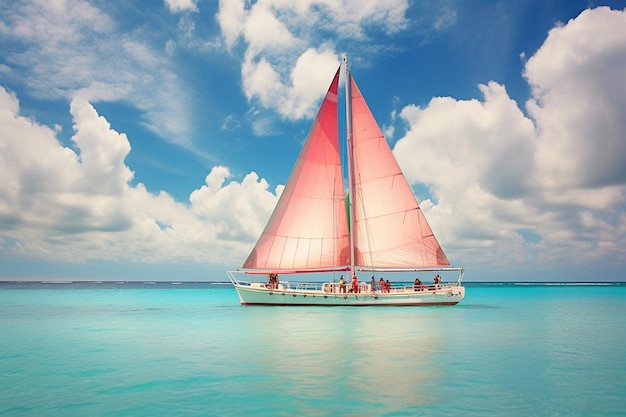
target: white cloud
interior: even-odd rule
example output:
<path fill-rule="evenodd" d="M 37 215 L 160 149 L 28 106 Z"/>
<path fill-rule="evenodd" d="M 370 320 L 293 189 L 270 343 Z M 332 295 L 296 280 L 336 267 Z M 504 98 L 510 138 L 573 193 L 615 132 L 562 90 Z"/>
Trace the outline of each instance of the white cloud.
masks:
<path fill-rule="evenodd" d="M 457 100 L 447 97 L 435 98 L 423 109 L 413 106 L 406 106 L 400 114 L 408 125 L 407 133 L 395 146 L 394 152 L 410 181 L 428 184 L 435 201 L 426 200 L 422 206 L 442 241 L 457 244 L 451 252 L 478 264 L 497 266 L 504 260 L 509 264 L 544 266 L 603 264 L 622 261 L 626 238 L 623 209 L 626 201 L 626 144 L 624 140 L 626 103 L 626 12 L 601 8 L 586 11 L 566 24 L 554 29 L 537 53 L 528 60 L 525 75 L 532 87 L 533 94 L 527 105 L 530 120 L 508 96 L 504 87 L 494 82 L 480 87 L 485 100 Z M 525 241 L 523 231 L 531 231 L 540 241 Z"/>
<path fill-rule="evenodd" d="M 470 183 L 479 182 L 486 191 L 501 198 L 513 198 L 519 196 L 526 187 L 527 174 L 532 168 L 532 151 L 533 123 L 526 119 L 513 100 L 509 98 L 504 87 L 492 81 L 487 86 L 479 86 L 485 97 L 484 103 L 477 100 L 457 101 L 451 98 L 434 98 L 424 110 L 410 105 L 401 111 L 401 116 L 410 124 L 411 130 L 396 144 L 396 154 L 407 162 L 406 174 L 410 180 L 462 188 Z M 409 162 L 408 155 L 415 155 L 414 161 Z"/>
<path fill-rule="evenodd" d="M 242 34 L 246 16 L 244 0 L 220 0 L 219 5 L 219 9 L 216 18 L 220 27 L 221 33 L 227 47 L 230 48 L 235 44 Z"/>
<path fill-rule="evenodd" d="M 277 195 L 267 190 L 267 183 L 254 173 L 247 175 L 241 183 L 235 181 L 225 182 L 229 175 L 227 168 L 215 167 L 207 177 L 206 185 L 190 194 L 190 204 L 177 203 L 167 192 L 149 193 L 142 184 L 130 186 L 133 173 L 124 161 L 131 149 L 126 135 L 113 130 L 106 119 L 98 114 L 91 104 L 81 99 L 73 100 L 71 107 L 75 132 L 72 138 L 76 150 L 65 147 L 56 138 L 56 132 L 20 115 L 17 96 L 0 87 L 0 175 L 3 179 L 0 189 L 0 251 L 22 257 L 72 262 L 82 262 L 88 259 L 126 261 L 143 263 L 160 262 L 193 262 L 236 266 L 245 257 L 277 199 Z"/>
<path fill-rule="evenodd" d="M 192 210 L 201 218 L 209 223 L 219 225 L 219 237 L 225 240 L 240 240 L 255 241 L 261 233 L 263 227 L 276 203 L 276 196 L 282 192 L 282 187 L 278 187 L 277 194 L 267 193 L 268 183 L 263 179 L 259 179 L 256 173 L 252 172 L 245 176 L 241 183 L 234 182 L 224 183 L 231 174 L 226 167 L 217 166 L 212 169 L 205 181 L 206 185 L 195 191 L 189 196 L 192 204 Z"/>
<path fill-rule="evenodd" d="M 192 11 L 197 11 L 197 5 L 196 7 L 197 0 L 165 0 L 165 4 L 171 12 L 175 13 L 179 12 Z"/>
<path fill-rule="evenodd" d="M 626 12 L 614 10 L 605 7 L 586 11 L 565 25 L 552 29 L 546 41 L 533 57 L 528 60 L 524 74 L 532 87 L 533 97 L 527 104 L 529 112 L 536 120 L 540 132 L 537 159 L 545 186 L 555 190 L 565 187 L 596 187 L 624 183 L 626 179 L 626 141 L 624 135 L 626 124 L 626 69 Z"/>
<path fill-rule="evenodd" d="M 254 5 L 250 10 L 247 16 L 243 30 L 244 37 L 249 40 L 253 38 L 254 42 L 249 43 L 248 55 L 256 56 L 265 51 L 270 53 L 287 50 L 292 47 L 296 41 L 292 34 L 283 22 L 281 22 L 270 7 L 262 7 L 268 3 L 260 2 Z"/>
<path fill-rule="evenodd" d="M 339 64 L 339 58 L 334 51 L 333 36 L 337 39 L 346 39 L 366 42 L 365 28 L 376 27 L 390 34 L 406 29 L 408 22 L 405 15 L 409 3 L 405 0 L 382 1 L 378 0 L 308 0 L 302 1 L 265 0 L 252 3 L 240 1 L 221 1 L 217 17 L 225 43 L 231 50 L 240 40 L 245 49 L 242 71 L 243 89 L 247 98 L 265 108 L 273 110 L 288 120 L 313 117 L 316 105 L 328 87 L 328 77 Z M 324 39 L 319 38 L 320 29 L 331 34 Z"/>
<path fill-rule="evenodd" d="M 508 96 L 503 86 L 493 82 L 480 87 L 485 97 L 484 103 L 477 100 L 459 101 L 449 98 L 434 98 L 424 110 L 414 106 L 406 106 L 399 115 L 409 124 L 408 132 L 396 144 L 394 152 L 409 182 L 429 185 L 434 201 L 421 201 L 421 206 L 453 262 L 468 258 L 477 263 L 491 263 L 500 250 L 511 251 L 511 245 L 522 246 L 524 241 L 514 230 L 533 227 L 542 215 L 522 199 L 527 187 L 526 174 L 532 167 L 532 149 L 533 125 Z M 525 253 L 517 250 L 510 253 Z"/>
<path fill-rule="evenodd" d="M 109 101 L 124 101 L 132 103 L 142 112 L 145 126 L 166 140 L 190 147 L 187 100 L 180 81 L 161 51 L 155 51 L 135 35 L 125 34 L 104 11 L 82 0 L 71 0 L 60 2 L 52 2 L 45 0 L 24 0 L 6 9 L 3 16 L 4 22 L 0 29 L 4 42 L 16 42 L 27 47 L 17 49 L 7 48 L 4 73 L 9 77 L 19 78 L 30 95 L 38 99 L 51 100 L 65 99 L 69 101 L 78 95 L 91 102 L 102 100 Z"/>
<path fill-rule="evenodd" d="M 442 31 L 447 29 L 453 26 L 456 22 L 458 18 L 456 10 L 452 9 L 443 9 L 441 14 L 436 18 L 433 24 L 433 28 L 438 31 Z"/>
<path fill-rule="evenodd" d="M 242 70 L 245 94 L 257 99 L 262 106 L 266 108 L 274 107 L 277 112 L 284 117 L 295 119 L 314 116 L 316 109 L 311 106 L 319 100 L 320 91 L 326 91 L 329 85 L 328 75 L 338 68 L 339 62 L 338 57 L 329 50 L 320 50 L 308 49 L 301 54 L 290 73 L 288 84 L 282 84 L 280 75 L 264 57 L 254 62 L 248 54 Z"/>

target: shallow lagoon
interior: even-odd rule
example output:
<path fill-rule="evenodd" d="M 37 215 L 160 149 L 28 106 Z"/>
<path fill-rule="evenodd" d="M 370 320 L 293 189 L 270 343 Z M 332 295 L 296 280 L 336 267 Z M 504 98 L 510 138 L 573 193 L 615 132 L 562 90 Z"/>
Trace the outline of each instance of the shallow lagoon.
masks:
<path fill-rule="evenodd" d="M 626 353 L 622 343 L 626 338 L 626 285 L 504 285 L 468 283 L 467 299 L 455 307 L 241 307 L 233 287 L 221 284 L 121 283 L 19 284 L 0 283 L 0 387 L 0 416 L 224 416 L 228 415 L 283 416 L 431 416 L 476 415 L 499 416 L 557 415 L 572 416 L 618 416 L 626 409 Z"/>

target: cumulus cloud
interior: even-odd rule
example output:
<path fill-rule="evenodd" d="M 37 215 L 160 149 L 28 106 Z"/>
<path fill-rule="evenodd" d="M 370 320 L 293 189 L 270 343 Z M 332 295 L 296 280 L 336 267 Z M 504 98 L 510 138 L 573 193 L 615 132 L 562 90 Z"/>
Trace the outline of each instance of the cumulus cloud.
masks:
<path fill-rule="evenodd" d="M 214 167 L 206 179 L 206 185 L 191 193 L 189 204 L 178 203 L 167 192 L 151 193 L 141 184 L 132 187 L 133 172 L 124 162 L 131 149 L 126 135 L 115 131 L 90 103 L 79 98 L 72 101 L 70 111 L 74 121 L 73 148 L 63 146 L 57 138 L 55 131 L 21 115 L 16 95 L 0 87 L 0 174 L 3 180 L 0 190 L 0 250 L 5 254 L 11 253 L 27 258 L 82 262 L 90 259 L 141 262 L 192 262 L 225 264 L 231 262 L 235 265 L 242 259 L 262 229 L 263 222 L 276 201 L 280 188 L 275 193 L 268 191 L 268 184 L 254 173 L 247 175 L 242 182 L 228 181 L 229 173 L 225 167 Z"/>
<path fill-rule="evenodd" d="M 626 129 L 626 91 L 626 12 L 599 8 L 586 11 L 566 24 L 553 29 L 537 53 L 528 60 L 524 74 L 532 88 L 532 96 L 526 104 L 527 116 L 509 96 L 503 86 L 494 82 L 479 86 L 484 100 L 458 100 L 448 97 L 435 98 L 424 108 L 406 106 L 400 115 L 408 127 L 406 135 L 397 142 L 394 152 L 410 181 L 427 184 L 434 198 L 421 203 L 435 229 L 443 235 L 442 240 L 458 245 L 453 251 L 469 259 L 496 266 L 502 258 L 513 264 L 572 265 L 587 263 L 606 263 L 623 258 L 623 248 L 626 243 L 624 206 L 626 194 L 626 144 L 623 133 Z"/>
<path fill-rule="evenodd" d="M 193 212 L 201 219 L 218 226 L 218 237 L 223 240 L 248 241 L 253 241 L 257 239 L 270 212 L 276 203 L 276 198 L 282 191 L 282 186 L 278 187 L 275 194 L 266 192 L 269 186 L 265 179 L 260 179 L 256 173 L 252 172 L 245 176 L 241 183 L 224 181 L 231 175 L 227 167 L 218 166 L 213 168 L 205 180 L 205 184 L 200 189 L 193 191 L 190 197 Z M 246 198 L 241 198 L 244 194 Z"/>
<path fill-rule="evenodd" d="M 308 49 L 298 58 L 289 76 L 289 82 L 287 86 L 280 81 L 280 75 L 264 57 L 256 61 L 247 55 L 242 70 L 245 90 L 257 99 L 263 107 L 268 108 L 275 106 L 278 113 L 285 117 L 297 119 L 314 116 L 316 109 L 311 105 L 319 100 L 320 93 L 328 88 L 328 75 L 338 68 L 339 61 L 336 55 L 330 50 L 317 51 L 313 49 Z"/>
<path fill-rule="evenodd" d="M 623 159 L 626 154 L 626 143 L 624 139 L 626 106 L 626 12 L 604 8 L 585 11 L 567 24 L 551 30 L 545 43 L 526 64 L 525 75 L 532 88 L 532 98 L 527 104 L 528 111 L 536 121 L 541 133 L 536 162 L 540 164 L 546 186 L 557 189 L 563 186 L 572 187 L 593 187 L 622 184 L 626 181 L 626 166 Z"/>
<path fill-rule="evenodd" d="M 365 28 L 376 27 L 389 34 L 403 30 L 407 25 L 405 14 L 408 7 L 407 0 L 379 1 L 375 0 L 359 1 L 328 1 L 310 0 L 294 2 L 268 0 L 251 3 L 240 1 L 221 1 L 217 17 L 225 44 L 231 49 L 241 43 L 245 49 L 242 67 L 242 83 L 245 96 L 260 106 L 275 111 L 284 118 L 293 120 L 313 117 L 316 106 L 328 86 L 327 74 L 336 69 L 340 61 L 334 50 L 334 44 L 318 37 L 320 29 L 335 34 L 338 39 L 362 40 L 366 39 Z"/>
<path fill-rule="evenodd" d="M 197 11 L 197 7 L 196 4 L 197 0 L 165 0 L 165 4 L 169 10 L 175 13 L 177 12 L 192 11 Z"/>
<path fill-rule="evenodd" d="M 401 157 L 416 155 L 415 160 L 407 169 L 406 173 L 409 179 L 449 187 L 457 186 L 461 189 L 474 182 L 480 182 L 489 193 L 499 198 L 517 198 L 525 191 L 528 171 L 533 168 L 532 152 L 533 123 L 525 117 L 517 105 L 508 95 L 504 87 L 491 81 L 488 85 L 481 85 L 480 89 L 484 96 L 484 103 L 477 100 L 459 101 L 449 98 L 434 98 L 424 110 L 414 106 L 405 107 L 400 115 L 411 127 L 406 136 L 396 144 L 396 153 Z M 462 155 L 463 161 L 457 161 L 458 155 Z M 451 147 L 455 153 L 448 153 Z"/>
<path fill-rule="evenodd" d="M 503 249 L 502 243 L 522 246 L 523 240 L 514 230 L 524 228 L 531 228 L 538 219 L 536 210 L 526 205 L 523 198 L 528 192 L 527 172 L 532 169 L 532 139 L 534 130 L 532 122 L 526 118 L 501 85 L 493 82 L 480 86 L 485 101 L 474 100 L 460 101 L 450 98 L 434 98 L 425 109 L 414 106 L 406 106 L 399 115 L 408 125 L 407 133 L 395 145 L 394 152 L 409 182 L 427 184 L 433 197 L 421 202 L 422 208 L 453 259 L 471 259 L 475 262 L 486 262 L 492 259 L 494 248 Z M 509 253 L 525 253 L 519 250 Z"/>

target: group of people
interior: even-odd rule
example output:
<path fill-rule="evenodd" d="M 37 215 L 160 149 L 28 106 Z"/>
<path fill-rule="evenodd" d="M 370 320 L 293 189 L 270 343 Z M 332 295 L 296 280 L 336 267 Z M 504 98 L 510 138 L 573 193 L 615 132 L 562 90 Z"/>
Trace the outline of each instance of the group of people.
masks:
<path fill-rule="evenodd" d="M 385 280 L 381 276 L 377 283 L 373 275 L 370 284 L 371 292 L 375 292 L 378 290 L 382 293 L 389 293 L 391 289 L 391 284 L 389 280 Z M 415 291 L 421 291 L 429 287 L 418 278 L 416 278 L 413 287 Z M 358 293 L 359 291 L 358 279 L 357 279 L 356 275 L 353 275 L 352 280 L 352 293 Z M 339 282 L 340 284 L 340 292 L 346 293 L 346 284 L 342 274 Z M 439 274 L 435 274 L 433 281 L 436 289 L 438 288 L 441 282 L 441 278 Z"/>
<path fill-rule="evenodd" d="M 379 289 L 381 293 L 389 293 L 391 288 L 391 284 L 388 279 L 385 281 L 381 276 L 378 282 L 378 284 L 376 284 L 375 278 L 376 277 L 372 276 L 371 281 L 371 288 L 372 292 L 375 292 L 377 288 Z"/>
<path fill-rule="evenodd" d="M 372 275 L 370 285 L 372 293 L 379 289 L 381 293 L 389 293 L 391 289 L 391 284 L 388 279 L 385 281 L 381 276 L 377 284 L 374 276 Z M 268 276 L 267 288 L 271 289 L 278 289 L 279 283 L 278 274 L 274 273 L 270 273 Z M 351 280 L 350 287 L 351 287 L 349 292 L 354 293 L 360 293 L 358 277 L 353 273 Z M 413 291 L 422 291 L 428 287 L 418 278 L 415 278 L 413 286 Z M 347 283 L 342 274 L 339 280 L 339 293 L 347 293 Z M 433 280 L 436 289 L 441 284 L 441 278 L 439 274 L 435 274 Z"/>
<path fill-rule="evenodd" d="M 350 292 L 355 293 L 359 293 L 359 283 L 356 274 L 353 274 L 351 280 L 351 285 L 350 283 L 351 288 Z M 346 293 L 347 286 L 346 281 L 343 275 L 342 274 L 339 280 L 339 292 L 342 293 Z"/>
<path fill-rule="evenodd" d="M 391 286 L 389 280 L 386 281 L 381 277 L 377 285 L 374 275 L 372 277 L 370 285 L 371 292 L 376 292 L 377 288 L 382 292 L 390 292 Z M 353 274 L 350 284 L 349 292 L 354 293 L 360 293 L 359 282 L 356 274 Z M 339 293 L 347 293 L 348 285 L 343 275 L 340 276 L 339 283 Z"/>

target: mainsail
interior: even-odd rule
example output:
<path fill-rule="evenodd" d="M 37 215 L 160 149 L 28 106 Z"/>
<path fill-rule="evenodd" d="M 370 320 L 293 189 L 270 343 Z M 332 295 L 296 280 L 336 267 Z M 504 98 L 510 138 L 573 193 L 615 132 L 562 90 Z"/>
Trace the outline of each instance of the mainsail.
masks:
<path fill-rule="evenodd" d="M 375 269 L 392 268 L 423 268 L 449 265 L 447 258 L 434 235 L 393 155 L 389 146 L 356 84 L 350 75 L 353 159 L 352 164 L 353 192 L 355 264 L 362 267 Z"/>
<path fill-rule="evenodd" d="M 337 113 L 339 70 L 338 70 L 323 101 L 295 166 L 267 225 L 256 245 L 243 266 L 246 269 L 254 269 L 278 271 L 336 270 L 349 265 L 349 242 L 345 201 L 345 194 L 339 150 Z"/>

